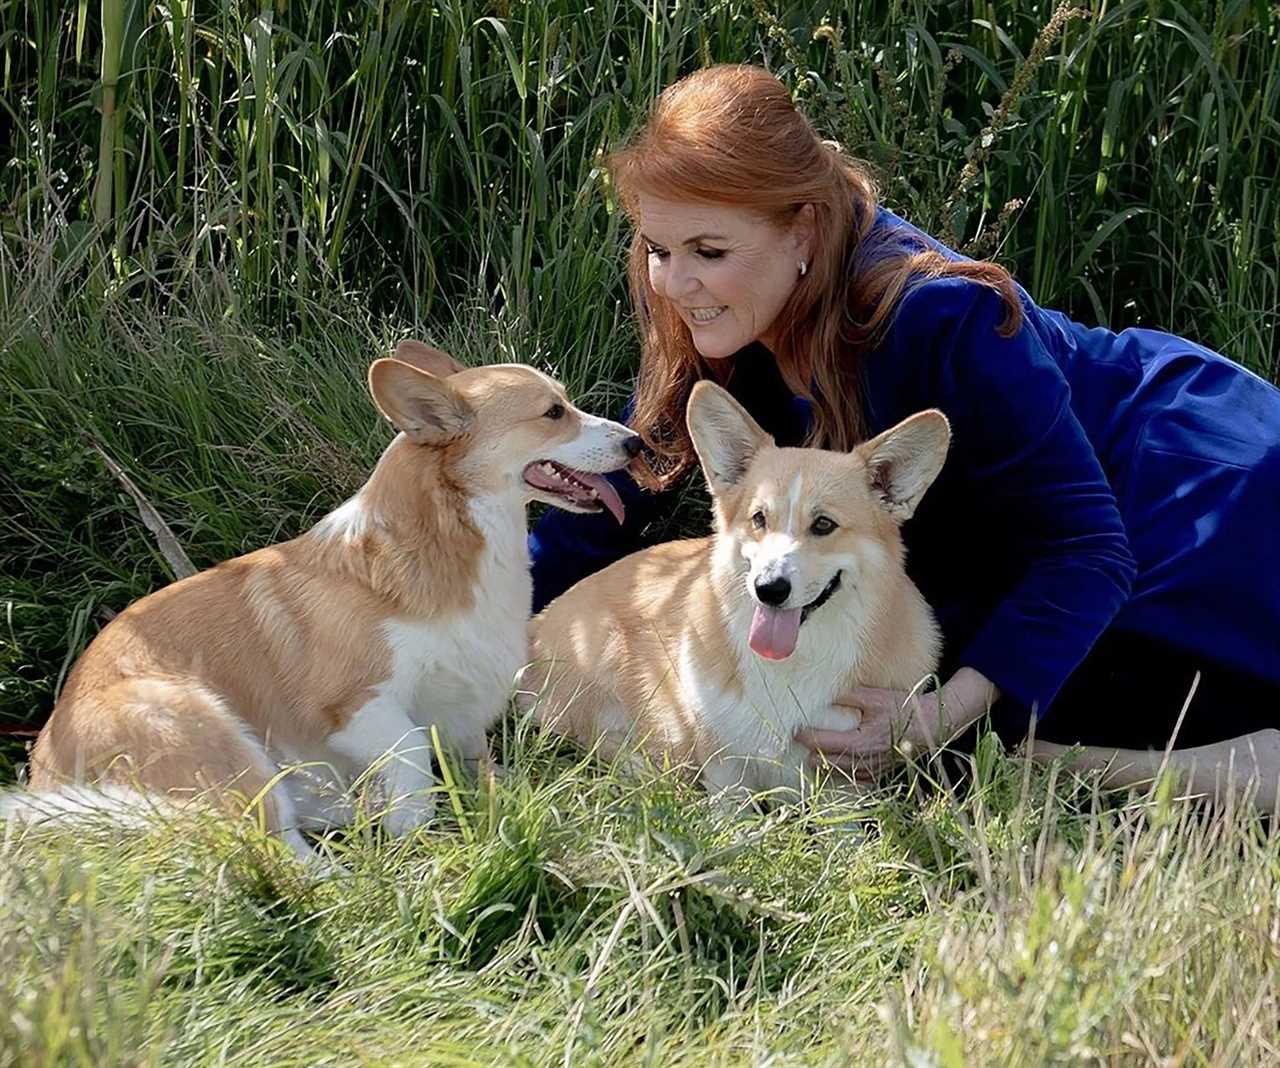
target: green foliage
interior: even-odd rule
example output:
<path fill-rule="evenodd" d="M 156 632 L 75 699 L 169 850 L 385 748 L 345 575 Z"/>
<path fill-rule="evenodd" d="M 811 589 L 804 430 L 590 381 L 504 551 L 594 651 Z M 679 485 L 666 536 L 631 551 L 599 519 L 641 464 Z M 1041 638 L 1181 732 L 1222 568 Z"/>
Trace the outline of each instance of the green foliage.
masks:
<path fill-rule="evenodd" d="M 142 2 L 66 5 L 44 0 L 0 0 L 1 97 L 14 135 L 0 177 L 3 230 L 19 262 L 27 234 L 84 253 L 94 218 L 106 224 L 113 251 L 96 284 L 178 300 L 212 270 L 228 278 L 225 300 L 296 322 L 311 310 L 297 297 L 353 288 L 374 308 L 417 323 L 474 300 L 571 369 L 586 371 L 620 327 L 620 217 L 609 201 L 601 164 L 664 83 L 709 61 L 763 61 L 784 76 L 821 130 L 880 167 L 888 203 L 949 241 L 1007 260 L 1037 299 L 1112 326 L 1141 324 L 1185 332 L 1271 373 L 1277 346 L 1277 200 L 1273 185 L 1280 153 L 1280 14 L 1264 0 L 1175 3 L 1025 0 L 998 5 L 908 0 L 821 4 L 736 0 L 688 3 L 447 2 Z"/>
<path fill-rule="evenodd" d="M 92 824 L 72 830 L 29 828 L 0 843 L 0 1064 L 338 1064 L 953 1064 L 1144 1063 L 1189 1053 L 1207 1063 L 1267 1063 L 1274 1041 L 1277 981 L 1277 841 L 1244 816 L 1208 813 L 1167 794 L 1098 800 L 1062 789 L 1055 774 L 994 752 L 971 767 L 972 790 L 930 795 L 927 816 L 949 849 L 943 869 L 915 851 L 901 833 L 920 819 L 921 795 L 906 784 L 868 799 L 851 834 L 845 809 L 790 805 L 761 818 L 729 819 L 697 790 L 650 771 L 622 773 L 556 750 L 514 718 L 495 742 L 510 774 L 493 790 L 457 784 L 455 818 L 398 842 L 385 841 L 367 821 L 326 845 L 346 871 L 317 884 L 279 844 L 252 827 L 187 816 L 144 829 Z"/>

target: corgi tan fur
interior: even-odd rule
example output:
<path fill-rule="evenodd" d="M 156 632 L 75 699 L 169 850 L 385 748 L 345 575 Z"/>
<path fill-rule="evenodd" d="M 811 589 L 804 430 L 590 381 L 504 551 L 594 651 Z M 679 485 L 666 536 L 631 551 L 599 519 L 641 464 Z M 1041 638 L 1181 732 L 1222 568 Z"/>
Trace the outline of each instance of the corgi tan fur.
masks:
<path fill-rule="evenodd" d="M 778 447 L 728 393 L 710 382 L 699 382 L 686 407 L 689 428 L 714 501 L 714 536 L 667 543 L 633 554 L 576 584 L 530 623 L 532 663 L 521 679 L 524 701 L 536 700 L 540 720 L 609 756 L 629 747 L 641 747 L 659 762 L 673 762 L 698 775 L 705 788 L 734 803 L 761 792 L 805 787 L 807 751 L 792 736 L 801 728 L 849 729 L 852 713 L 831 707 L 834 697 L 856 685 L 908 690 L 936 669 L 941 639 L 931 611 L 905 572 L 900 530 L 943 465 L 950 429 L 941 412 L 922 412 L 847 453 Z"/>
<path fill-rule="evenodd" d="M 575 511 L 622 510 L 616 494 L 599 474 L 621 468 L 637 453 L 640 441 L 626 426 L 579 412 L 556 381 L 526 365 L 501 365 L 464 369 L 445 353 L 412 341 L 369 369 L 369 389 L 378 408 L 399 431 L 361 491 L 298 538 L 229 561 L 142 598 L 104 628 L 80 658 L 32 752 L 26 810 L 57 810 L 60 795 L 74 808 L 95 783 L 104 807 L 116 808 L 131 787 L 173 804 L 201 795 L 243 812 L 246 799 L 262 798 L 267 823 L 304 857 L 311 854 L 299 831 L 342 824 L 349 815 L 348 785 L 372 767 L 381 778 L 390 832 L 402 835 L 432 814 L 432 726 L 448 748 L 470 762 L 487 758 L 486 730 L 504 710 L 516 671 L 526 662 L 531 593 L 525 507 L 534 498 Z M 21 815 L 22 795 L 10 795 L 6 808 Z"/>

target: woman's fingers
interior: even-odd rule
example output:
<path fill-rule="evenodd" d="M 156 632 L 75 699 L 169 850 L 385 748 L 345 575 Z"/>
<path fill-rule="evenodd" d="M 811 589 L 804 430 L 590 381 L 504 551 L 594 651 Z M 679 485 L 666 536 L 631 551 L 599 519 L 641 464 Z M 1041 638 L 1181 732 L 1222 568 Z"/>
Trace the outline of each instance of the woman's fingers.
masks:
<path fill-rule="evenodd" d="M 830 769 L 861 783 L 878 780 L 894 766 L 895 761 L 891 755 L 881 753 L 864 755 L 845 752 L 840 754 L 811 754 L 808 761 L 809 765 L 816 769 Z"/>
<path fill-rule="evenodd" d="M 865 714 L 896 712 L 901 708 L 908 695 L 897 691 L 859 686 L 836 697 L 834 704 L 860 710 Z"/>
<path fill-rule="evenodd" d="M 810 749 L 809 763 L 818 767 L 826 765 L 850 775 L 856 780 L 878 777 L 901 760 L 932 752 L 947 741 L 950 735 L 941 719 L 943 711 L 936 695 L 870 688 L 856 688 L 840 695 L 832 706 L 861 713 L 859 726 L 850 730 L 813 729 L 797 732 L 796 740 Z"/>
<path fill-rule="evenodd" d="M 800 743 L 811 749 L 831 756 L 850 753 L 858 748 L 860 729 L 847 731 L 829 730 L 806 730 L 797 733 L 796 738 Z"/>
<path fill-rule="evenodd" d="M 909 699 L 909 694 L 870 688 L 859 688 L 840 695 L 832 705 L 861 713 L 859 726 L 848 730 L 810 729 L 797 732 L 796 740 L 810 749 L 809 763 L 816 768 L 827 767 L 848 775 L 856 782 L 867 782 L 878 779 L 894 766 L 899 758 L 894 746 L 901 728 L 902 703 Z"/>

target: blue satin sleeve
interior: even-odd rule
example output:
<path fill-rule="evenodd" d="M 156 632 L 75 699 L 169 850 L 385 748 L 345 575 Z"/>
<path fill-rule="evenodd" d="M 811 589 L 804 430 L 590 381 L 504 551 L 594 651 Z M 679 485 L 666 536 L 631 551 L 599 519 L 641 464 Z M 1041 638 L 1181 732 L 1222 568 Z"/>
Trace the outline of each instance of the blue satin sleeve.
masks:
<path fill-rule="evenodd" d="M 924 283 L 904 300 L 897 322 L 907 324 L 897 343 L 913 348 L 925 379 L 918 394 L 944 411 L 952 423 L 953 440 L 946 467 L 968 508 L 949 519 L 968 528 L 956 545 L 976 537 L 1016 562 L 1013 582 L 961 650 L 953 650 L 954 662 L 980 671 L 1023 708 L 1043 712 L 1128 599 L 1136 568 L 1116 498 L 1098 458 L 1072 408 L 1069 383 L 1034 331 L 1024 325 L 1012 338 L 997 333 L 1006 308 L 994 291 L 959 279 Z M 957 557 L 948 566 L 964 569 L 967 560 Z M 932 548 L 945 553 L 945 540 L 939 539 Z"/>

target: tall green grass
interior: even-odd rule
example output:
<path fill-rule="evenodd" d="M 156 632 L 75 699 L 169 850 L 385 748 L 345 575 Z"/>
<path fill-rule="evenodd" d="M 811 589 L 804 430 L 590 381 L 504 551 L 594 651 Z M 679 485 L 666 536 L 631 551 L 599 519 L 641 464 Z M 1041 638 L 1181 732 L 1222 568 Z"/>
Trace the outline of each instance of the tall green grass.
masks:
<path fill-rule="evenodd" d="M 553 750 L 516 722 L 497 743 L 512 773 L 493 794 L 455 789 L 452 819 L 401 842 L 382 842 L 366 823 L 334 845 L 348 873 L 316 886 L 282 847 L 248 828 L 190 819 L 122 835 L 118 828 L 30 829 L 0 844 L 0 1064 L 419 1065 L 981 1065 L 1114 1064 L 1262 1065 L 1274 1063 L 1280 965 L 1277 843 L 1243 817 L 1201 812 L 1167 792 L 1117 804 L 988 752 L 964 801 L 905 782 L 857 810 L 865 838 L 847 835 L 848 811 L 784 808 L 762 818 L 731 821 L 697 790 L 652 773 L 624 775 Z"/>
<path fill-rule="evenodd" d="M 523 326 L 577 367 L 618 329 L 620 224 L 600 174 L 600 158 L 625 135 L 660 86 L 704 62 L 754 60 L 779 70 L 825 131 L 881 166 L 887 202 L 950 241 L 1002 256 L 1039 299 L 1114 326 L 1138 323 L 1188 332 L 1270 374 L 1277 349 L 1277 202 L 1273 182 L 1280 154 L 1280 14 L 1266 0 L 1081 2 L 1076 9 L 1042 0 L 989 3 L 876 0 L 822 5 L 736 0 L 689 3 L 443 2 L 306 0 L 286 3 L 0 0 L 0 92 L 13 137 L 0 182 L 10 249 L 49 227 L 74 249 L 98 221 L 115 251 L 106 288 L 173 298 L 213 270 L 229 277 L 229 299 L 288 320 L 301 312 L 294 297 L 354 288 L 378 310 L 429 318 L 468 300 Z"/>

